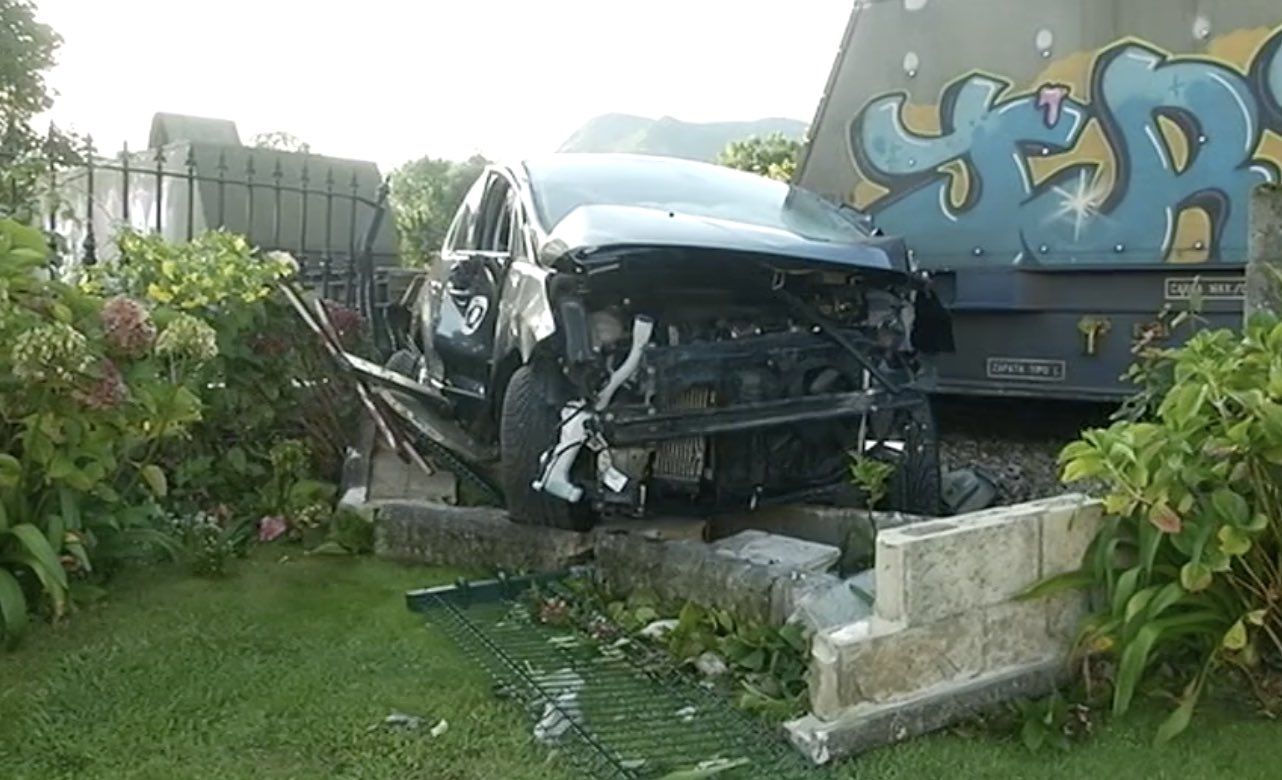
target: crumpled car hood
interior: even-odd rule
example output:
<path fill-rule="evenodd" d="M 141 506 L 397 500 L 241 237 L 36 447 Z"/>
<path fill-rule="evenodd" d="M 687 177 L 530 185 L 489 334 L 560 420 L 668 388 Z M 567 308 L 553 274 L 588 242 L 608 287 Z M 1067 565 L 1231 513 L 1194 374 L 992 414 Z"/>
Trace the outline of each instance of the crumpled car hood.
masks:
<path fill-rule="evenodd" d="M 593 205 L 576 208 L 553 228 L 540 248 L 540 258 L 551 266 L 566 255 L 584 263 L 600 250 L 634 247 L 720 250 L 797 261 L 802 265 L 822 264 L 844 269 L 854 268 L 900 274 L 908 272 L 906 248 L 900 239 L 862 236 L 852 226 L 849 243 L 814 240 L 795 232 L 730 220 L 688 215 L 661 209 L 634 206 Z"/>

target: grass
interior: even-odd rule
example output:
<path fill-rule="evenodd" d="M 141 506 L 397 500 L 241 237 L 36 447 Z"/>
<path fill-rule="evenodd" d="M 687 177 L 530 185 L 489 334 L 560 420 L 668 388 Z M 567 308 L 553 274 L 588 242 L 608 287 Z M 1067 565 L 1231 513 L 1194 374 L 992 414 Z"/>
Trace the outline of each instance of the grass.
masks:
<path fill-rule="evenodd" d="M 368 559 L 303 559 L 282 563 L 262 554 L 238 565 L 231 579 L 210 582 L 163 570 L 134 573 L 113 583 L 109 601 L 79 613 L 65 625 L 35 631 L 16 652 L 0 656 L 0 778 L 7 780 L 190 778 L 269 780 L 288 778 L 560 779 L 572 776 L 562 764 L 531 743 L 528 725 L 517 711 L 492 697 L 487 679 L 444 638 L 406 610 L 401 596 L 406 588 L 449 581 L 459 573 L 440 569 L 408 569 Z M 1278 724 L 1245 716 L 1223 702 L 1199 714 L 1190 733 L 1164 748 L 1149 745 L 1158 709 L 1106 726 L 1090 742 L 1067 753 L 1030 754 L 1012 739 L 936 735 L 865 755 L 817 778 L 1075 778 L 1112 777 L 1261 779 L 1282 774 L 1273 758 L 1282 730 Z M 394 710 L 420 716 L 429 724 L 408 733 L 369 728 Z M 443 717 L 450 729 L 434 739 L 425 731 Z"/>
<path fill-rule="evenodd" d="M 138 574 L 112 585 L 110 602 L 78 614 L 66 626 L 35 632 L 15 653 L 0 657 L 0 776 L 3 780 L 233 778 L 369 778 L 495 779 L 567 777 L 531 746 L 521 715 L 494 699 L 484 676 L 456 652 L 450 639 L 430 631 L 404 605 L 404 589 L 453 580 L 458 572 L 401 568 L 368 559 L 305 559 L 281 564 L 261 555 L 237 566 L 231 579 L 210 581 L 161 572 Z M 415 733 L 368 729 L 394 711 L 422 716 L 428 723 Z M 431 739 L 426 730 L 442 717 L 450 726 L 442 736 Z"/>

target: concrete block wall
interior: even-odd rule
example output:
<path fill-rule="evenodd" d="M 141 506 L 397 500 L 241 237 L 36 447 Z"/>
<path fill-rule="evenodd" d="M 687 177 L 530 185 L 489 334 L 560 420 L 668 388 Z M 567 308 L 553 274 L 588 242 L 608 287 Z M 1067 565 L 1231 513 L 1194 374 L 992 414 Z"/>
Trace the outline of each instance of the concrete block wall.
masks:
<path fill-rule="evenodd" d="M 977 703 L 1030 691 L 1018 681 L 1045 688 L 1064 665 L 1078 621 L 1085 614 L 1085 596 L 1074 592 L 1045 599 L 1019 600 L 1019 596 L 1042 579 L 1079 568 L 1085 551 L 1103 521 L 1101 504 L 1081 495 L 1060 497 L 882 531 L 877 541 L 873 616 L 852 624 L 816 633 L 811 647 L 811 715 L 787 726 L 795 743 L 816 760 L 946 725 L 940 718 L 966 714 L 956 697 Z M 947 698 L 948 707 L 931 706 Z"/>

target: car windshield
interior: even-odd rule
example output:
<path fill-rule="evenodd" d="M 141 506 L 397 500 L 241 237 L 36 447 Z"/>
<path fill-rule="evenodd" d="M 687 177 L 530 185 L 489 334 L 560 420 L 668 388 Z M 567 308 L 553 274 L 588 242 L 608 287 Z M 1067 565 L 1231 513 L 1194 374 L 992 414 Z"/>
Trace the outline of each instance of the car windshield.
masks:
<path fill-rule="evenodd" d="M 547 160 L 526 162 L 540 221 L 550 230 L 580 206 L 603 205 L 654 208 L 690 216 L 733 221 L 790 232 L 812 240 L 837 243 L 856 242 L 864 232 L 857 213 L 830 202 L 810 192 L 760 176 L 710 164 L 654 157 L 582 154 L 558 156 Z"/>

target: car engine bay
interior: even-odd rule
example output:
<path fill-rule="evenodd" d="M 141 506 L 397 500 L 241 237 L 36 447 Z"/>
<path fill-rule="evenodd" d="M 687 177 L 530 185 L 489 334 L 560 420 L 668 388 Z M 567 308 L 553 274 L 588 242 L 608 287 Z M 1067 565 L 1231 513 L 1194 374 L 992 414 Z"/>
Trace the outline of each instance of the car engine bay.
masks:
<path fill-rule="evenodd" d="M 730 258 L 694 257 L 679 251 L 660 253 L 651 251 L 592 258 L 552 284 L 561 349 L 550 356 L 566 380 L 558 440 L 548 443 L 535 487 L 565 500 L 588 503 L 600 514 L 638 515 L 672 506 L 752 509 L 766 503 L 833 497 L 849 489 L 850 460 L 855 453 L 904 449 L 907 433 L 874 430 L 869 421 L 924 403 L 916 345 L 916 290 L 903 275 L 782 268 Z"/>

